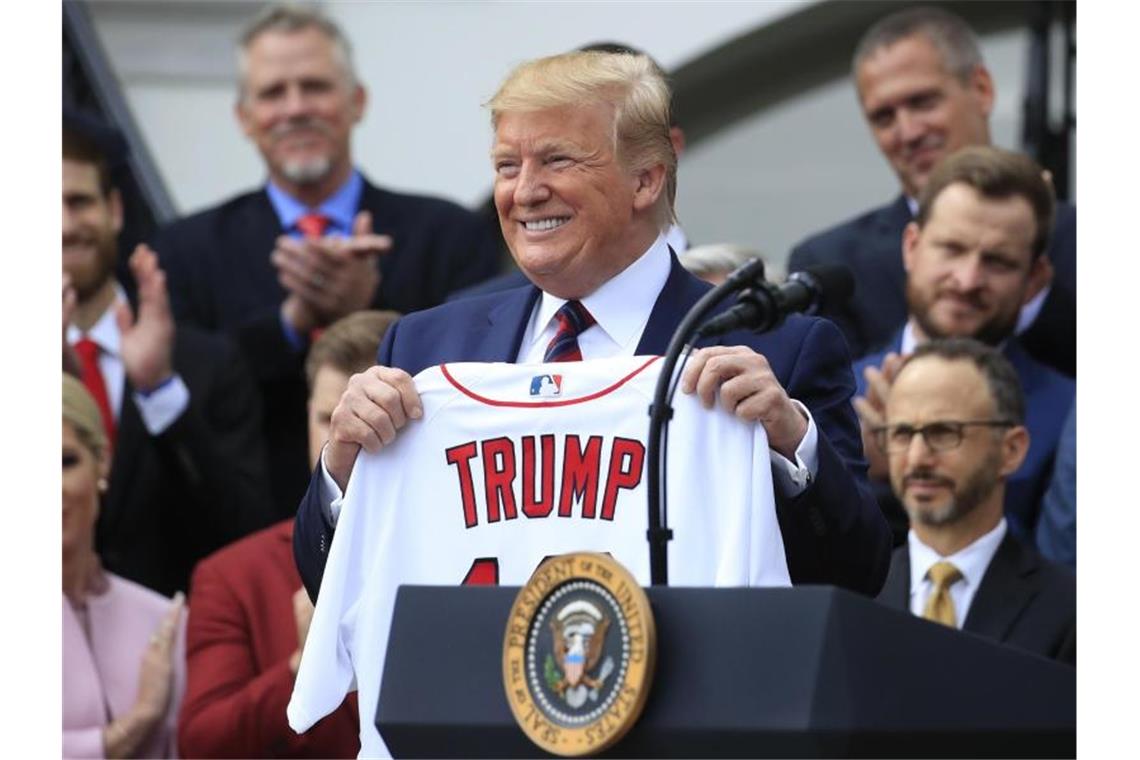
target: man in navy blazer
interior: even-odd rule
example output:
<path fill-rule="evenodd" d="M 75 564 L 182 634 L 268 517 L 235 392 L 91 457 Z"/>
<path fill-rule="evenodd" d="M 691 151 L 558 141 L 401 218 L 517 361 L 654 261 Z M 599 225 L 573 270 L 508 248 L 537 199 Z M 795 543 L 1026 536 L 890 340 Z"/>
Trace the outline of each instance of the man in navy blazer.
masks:
<path fill-rule="evenodd" d="M 266 160 L 268 185 L 165 227 L 153 242 L 169 278 L 174 311 L 179 319 L 236 337 L 256 373 L 265 403 L 265 428 L 278 518 L 291 515 L 303 490 L 306 461 L 305 388 L 302 367 L 312 337 L 341 316 L 370 307 L 410 312 L 441 303 L 449 292 L 494 275 L 499 250 L 498 235 L 482 218 L 442 199 L 396 193 L 373 186 L 353 167 L 349 137 L 365 111 L 366 93 L 353 71 L 349 43 L 334 24 L 314 9 L 271 6 L 252 23 L 242 40 L 240 52 L 242 82 L 236 112 L 240 125 Z"/>
<path fill-rule="evenodd" d="M 988 120 L 996 96 L 991 76 L 984 65 L 974 32 L 959 18 L 940 8 L 912 8 L 893 13 L 868 30 L 855 51 L 853 73 L 861 106 L 878 147 L 898 177 L 903 191 L 892 203 L 871 210 L 802 241 L 790 253 L 788 269 L 795 272 L 820 263 L 843 264 L 852 269 L 856 283 L 855 295 L 846 303 L 828 307 L 824 314 L 841 327 L 855 357 L 884 346 L 906 318 L 905 281 L 901 249 L 902 233 L 917 211 L 917 199 L 935 165 L 961 147 L 991 144 Z M 1033 296 L 1022 310 L 1016 331 L 1032 356 L 1070 376 L 1076 375 L 1076 212 L 1074 206 L 1058 203 L 1048 256 L 1050 267 L 1042 269 L 1033 285 Z"/>
<path fill-rule="evenodd" d="M 1025 397 L 1026 421 L 1031 441 L 1024 464 L 1009 476 L 1005 494 L 1006 515 L 1012 535 L 1032 545 L 1063 424 L 1075 397 L 1075 381 L 1033 359 L 1011 334 L 1020 308 L 1029 297 L 1035 270 L 1043 266 L 1043 254 L 1053 208 L 1052 188 L 1041 176 L 1040 167 L 1022 155 L 987 147 L 966 148 L 945 160 L 931 176 L 922 194 L 917 221 L 907 226 L 903 247 L 907 276 L 905 289 L 909 306 L 907 320 L 888 349 L 865 356 L 854 364 L 859 387 L 855 404 L 862 420 L 866 452 L 871 464 L 871 482 L 900 543 L 907 529 L 906 516 L 886 481 L 886 462 L 870 441 L 869 431 L 879 425 L 900 357 L 931 338 L 971 337 L 999 347 L 1017 371 Z M 1074 532 L 1076 525 L 1064 520 L 1048 520 L 1047 525 L 1069 525 Z M 1043 535 L 1043 541 L 1063 540 L 1063 536 Z"/>
<path fill-rule="evenodd" d="M 522 64 L 508 78 L 490 104 L 494 129 L 495 202 L 505 238 L 520 268 L 534 284 L 502 293 L 470 298 L 404 317 L 391 328 L 379 350 L 379 365 L 353 377 L 332 416 L 329 440 L 298 514 L 294 538 L 298 567 L 309 593 L 316 596 L 340 502 L 359 450 L 378 451 L 423 413 L 411 375 L 432 364 L 461 360 L 540 362 L 570 335 L 582 359 L 662 352 L 684 314 L 710 287 L 681 269 L 661 234 L 673 220 L 676 161 L 668 130 L 669 92 L 660 74 L 644 56 L 576 52 Z M 764 426 L 769 441 L 778 514 L 793 583 L 835 583 L 874 595 L 884 579 L 889 553 L 889 532 L 867 487 L 856 422 L 849 403 L 854 384 L 842 335 L 825 319 L 796 318 L 764 337 L 738 333 L 695 354 L 682 381 L 682 392 L 698 393 L 709 407 L 718 402 L 742 418 Z M 582 326 L 576 337 L 565 331 L 572 322 Z"/>
<path fill-rule="evenodd" d="M 1070 569 L 1046 561 L 1012 533 L 1003 490 L 1034 442 L 1023 422 L 1026 408 L 1016 370 L 997 350 L 970 339 L 934 340 L 919 347 L 898 372 L 886 410 L 885 425 L 877 429 L 877 444 L 888 453 L 891 486 L 912 520 L 906 543 L 894 552 L 887 581 L 878 598 L 884 604 L 1039 655 L 1076 664 L 1076 581 Z"/>

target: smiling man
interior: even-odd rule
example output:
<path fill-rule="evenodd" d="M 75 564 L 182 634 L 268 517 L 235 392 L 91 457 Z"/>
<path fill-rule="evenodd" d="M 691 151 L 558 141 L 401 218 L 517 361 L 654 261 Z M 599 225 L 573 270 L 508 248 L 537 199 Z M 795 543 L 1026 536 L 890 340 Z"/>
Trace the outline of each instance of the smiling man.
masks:
<path fill-rule="evenodd" d="M 998 351 L 970 339 L 947 339 L 923 344 L 905 363 L 896 378 L 886 410 L 885 424 L 874 430 L 875 444 L 888 456 L 891 486 L 912 520 L 907 545 L 896 550 L 880 602 L 942 624 L 976 633 L 1039 655 L 1076 663 L 1076 579 L 1066 568 L 1046 562 L 1013 535 L 1003 514 L 1005 485 L 1024 460 L 1033 441 L 1024 424 L 1026 407 L 1016 371 Z"/>
<path fill-rule="evenodd" d="M 412 375 L 443 362 L 473 361 L 529 363 L 662 353 L 683 316 L 710 287 L 682 269 L 662 236 L 672 221 L 677 159 L 669 135 L 669 90 L 657 69 L 646 56 L 576 52 L 524 63 L 511 73 L 489 104 L 494 135 L 491 156 L 495 175 L 494 198 L 504 236 L 515 259 L 532 284 L 490 296 L 472 297 L 402 318 L 388 333 L 379 351 L 379 365 L 353 377 L 334 413 L 320 468 L 298 513 L 294 544 L 299 568 L 309 592 L 316 596 L 344 491 L 359 451 L 380 452 L 423 413 Z M 723 344 L 705 347 L 690 361 L 682 391 L 698 394 L 708 407 L 717 404 L 766 430 L 779 520 L 792 582 L 837 584 L 873 595 L 881 583 L 889 552 L 886 526 L 867 489 L 856 423 L 849 402 L 854 386 L 842 337 L 830 322 L 795 316 L 767 335 L 731 333 Z M 452 545 L 439 551 L 464 551 Z"/>
<path fill-rule="evenodd" d="M 478 216 L 442 199 L 396 193 L 373 186 L 353 164 L 352 133 L 364 117 L 368 96 L 354 69 L 350 44 L 335 24 L 314 9 L 270 5 L 247 28 L 238 50 L 239 82 L 235 112 L 240 127 L 263 158 L 268 176 L 266 185 L 162 229 L 154 244 L 169 275 L 174 310 L 179 319 L 235 336 L 257 374 L 267 410 L 265 427 L 278 517 L 289 516 L 303 491 L 306 448 L 304 360 L 312 338 L 333 321 L 356 310 L 379 308 L 409 312 L 439 304 L 448 293 L 494 275 L 499 254 L 498 234 Z"/>
<path fill-rule="evenodd" d="M 114 276 L 119 235 L 124 221 L 122 200 L 101 147 L 89 134 L 68 127 L 63 131 L 62 194 L 63 339 L 75 355 L 83 380 L 98 404 L 113 452 L 111 473 L 103 486 L 96 534 L 97 548 L 107 569 L 165 594 L 186 590 L 194 564 L 207 553 L 270 523 L 264 455 L 260 437 L 261 411 L 252 375 L 235 347 L 226 339 L 174 324 L 168 302 L 165 277 L 153 251 L 140 244 L 130 258 L 130 271 L 137 284 L 138 302 L 134 309 Z"/>
<path fill-rule="evenodd" d="M 1031 296 L 1033 284 L 1042 266 L 1054 209 L 1052 189 L 1042 177 L 1040 167 L 1024 156 L 992 148 L 966 148 L 941 163 L 925 184 L 916 220 L 906 227 L 903 245 L 908 319 L 887 350 L 869 355 L 854 364 L 861 396 L 854 401 L 864 430 L 865 452 L 871 464 L 870 476 L 900 542 L 906 530 L 906 518 L 886 483 L 887 467 L 881 451 L 873 443 L 871 431 L 882 424 L 882 416 L 901 355 L 910 354 L 918 345 L 935 338 L 968 337 L 999 347 L 1016 369 L 1026 394 L 1027 418 L 1032 444 L 1022 466 L 1010 476 L 1005 501 L 1011 532 L 1020 539 L 1031 543 L 1064 419 L 1072 405 L 1075 383 L 1033 359 L 1012 337 L 1020 309 Z"/>
<path fill-rule="evenodd" d="M 876 145 L 898 179 L 902 192 L 896 200 L 808 238 L 791 250 L 789 272 L 824 263 L 847 264 L 854 272 L 857 287 L 852 299 L 824 313 L 843 329 L 855 357 L 883 347 L 905 319 L 904 274 L 901 252 L 902 233 L 917 212 L 919 197 L 938 162 L 964 147 L 990 145 L 989 119 L 997 97 L 992 76 L 983 61 L 976 36 L 963 20 L 941 8 L 921 7 L 898 11 L 880 20 L 867 31 L 854 52 L 852 74 L 861 109 Z M 1076 211 L 1070 204 L 1057 204 L 1048 257 L 1031 282 L 1030 298 L 1021 309 L 1015 331 L 1033 357 L 1075 377 Z"/>

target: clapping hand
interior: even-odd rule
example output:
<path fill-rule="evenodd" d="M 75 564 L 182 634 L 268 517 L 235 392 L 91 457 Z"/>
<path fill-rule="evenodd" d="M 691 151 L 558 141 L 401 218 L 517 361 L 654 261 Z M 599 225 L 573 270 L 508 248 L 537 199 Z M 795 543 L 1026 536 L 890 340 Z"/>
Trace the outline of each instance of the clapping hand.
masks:
<path fill-rule="evenodd" d="M 880 368 L 868 367 L 864 369 L 864 377 L 867 383 L 866 395 L 852 399 L 860 421 L 865 456 L 869 463 L 868 477 L 875 480 L 886 480 L 888 476 L 888 464 L 886 455 L 875 442 L 873 433 L 874 429 L 885 424 L 885 410 L 891 387 L 902 365 L 903 357 L 891 351 L 885 358 Z"/>
<path fill-rule="evenodd" d="M 352 235 L 348 237 L 329 236 L 313 239 L 298 239 L 288 236 L 278 237 L 271 259 L 278 272 L 278 281 L 289 293 L 282 305 L 282 314 L 297 331 L 305 333 L 314 328 L 324 326 L 352 312 L 368 308 L 372 303 L 381 280 L 377 258 L 392 249 L 391 237 L 373 233 L 371 213 L 361 210 L 354 220 Z"/>
<path fill-rule="evenodd" d="M 157 254 L 145 244 L 139 244 L 130 258 L 130 269 L 137 283 L 139 304 L 137 318 L 133 315 L 129 304 L 121 302 L 116 306 L 115 317 L 121 334 L 120 353 L 127 376 L 134 388 L 144 392 L 155 389 L 173 375 L 172 356 L 175 326 L 170 308 L 165 275 L 159 266 Z"/>

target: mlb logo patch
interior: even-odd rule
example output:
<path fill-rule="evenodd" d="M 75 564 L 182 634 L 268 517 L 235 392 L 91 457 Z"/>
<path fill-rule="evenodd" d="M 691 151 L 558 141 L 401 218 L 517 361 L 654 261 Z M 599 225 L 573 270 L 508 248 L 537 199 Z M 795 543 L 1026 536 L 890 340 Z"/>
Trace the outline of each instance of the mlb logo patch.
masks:
<path fill-rule="evenodd" d="M 541 397 L 550 397 L 560 395 L 562 382 L 562 376 L 558 374 L 545 374 L 532 377 L 530 388 L 530 396 Z"/>

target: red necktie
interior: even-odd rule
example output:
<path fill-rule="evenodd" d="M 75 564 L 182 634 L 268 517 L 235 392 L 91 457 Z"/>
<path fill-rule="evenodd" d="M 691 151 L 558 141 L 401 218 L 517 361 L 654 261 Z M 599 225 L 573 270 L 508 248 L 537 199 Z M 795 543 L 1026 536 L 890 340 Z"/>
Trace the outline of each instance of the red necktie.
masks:
<path fill-rule="evenodd" d="M 313 239 L 320 238 L 328 227 L 331 221 L 329 217 L 319 212 L 308 212 L 297 219 L 296 226 L 306 239 Z M 309 334 L 310 343 L 315 342 L 325 330 L 321 327 L 316 327 L 311 330 Z"/>
<path fill-rule="evenodd" d="M 309 212 L 298 218 L 295 225 L 305 238 L 309 239 L 313 239 L 321 237 L 328 227 L 331 221 L 329 217 L 318 212 Z"/>
<path fill-rule="evenodd" d="M 102 416 L 109 445 L 113 450 L 115 439 L 115 423 L 103 375 L 98 365 L 98 358 L 100 350 L 98 344 L 88 338 L 82 338 L 73 346 L 80 360 L 82 377 L 84 384 L 95 400 Z"/>
<path fill-rule="evenodd" d="M 549 343 L 544 356 L 544 362 L 581 361 L 582 357 L 577 339 L 580 334 L 597 322 L 586 308 L 576 299 L 567 302 L 556 312 L 555 316 L 559 324 L 556 334 Z"/>

